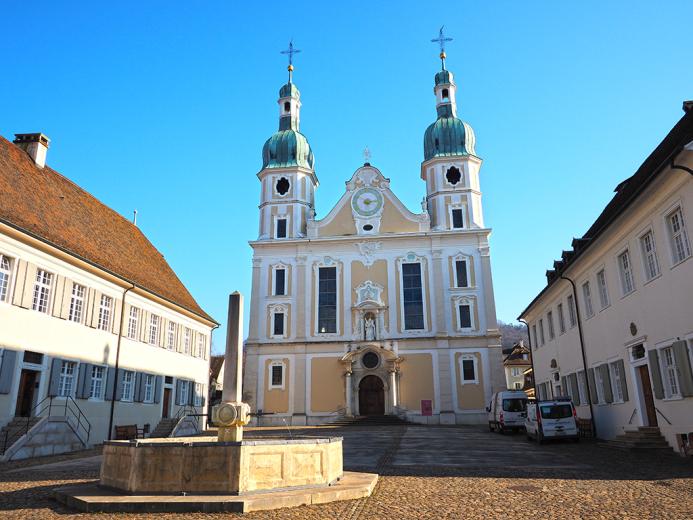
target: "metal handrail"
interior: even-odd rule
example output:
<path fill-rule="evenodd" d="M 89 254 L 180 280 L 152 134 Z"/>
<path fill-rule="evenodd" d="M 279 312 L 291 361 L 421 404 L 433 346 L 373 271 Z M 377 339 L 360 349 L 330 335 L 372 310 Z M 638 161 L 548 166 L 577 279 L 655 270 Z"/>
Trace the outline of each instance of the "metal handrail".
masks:
<path fill-rule="evenodd" d="M 632 413 L 628 422 L 628 424 L 631 424 L 633 419 L 637 412 L 637 408 L 635 409 L 634 409 Z"/>
<path fill-rule="evenodd" d="M 655 407 L 656 412 L 660 414 L 670 426 L 672 424 L 669 420 L 659 409 Z"/>

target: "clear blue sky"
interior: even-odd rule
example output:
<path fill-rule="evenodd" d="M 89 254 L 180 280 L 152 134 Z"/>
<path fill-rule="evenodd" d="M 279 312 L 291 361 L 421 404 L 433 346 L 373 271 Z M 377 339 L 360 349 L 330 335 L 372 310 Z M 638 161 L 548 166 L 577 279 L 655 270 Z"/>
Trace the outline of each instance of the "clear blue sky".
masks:
<path fill-rule="evenodd" d="M 511 322 L 545 284 L 544 272 L 577 235 L 581 235 L 611 197 L 614 186 L 629 177 L 681 116 L 681 101 L 693 98 L 689 1 L 476 2 L 308 2 L 155 1 L 85 2 L 6 2 L 0 20 L 4 56 L 0 86 L 0 133 L 10 140 L 15 132 L 44 131 L 52 140 L 48 163 L 128 218 L 137 207 L 140 227 L 160 250 L 201 305 L 219 321 L 225 321 L 227 293 L 237 289 L 250 296 L 251 250 L 246 242 L 257 237 L 261 145 L 277 129 L 277 91 L 286 80 L 285 58 L 279 54 L 291 36 L 303 51 L 296 59 L 295 81 L 302 93 L 302 127 L 316 155 L 318 217 L 325 215 L 344 191 L 344 183 L 361 163 L 365 144 L 372 150 L 372 161 L 391 181 L 391 187 L 410 209 L 417 210 L 425 189 L 419 175 L 424 130 L 435 118 L 433 76 L 439 67 L 438 48 L 429 42 L 443 22 L 454 41 L 448 46 L 448 68 L 456 74 L 460 116 L 476 130 L 478 154 L 484 159 L 481 176 L 486 221 L 492 228 L 492 258 L 498 317 Z M 221 351 L 226 329 L 215 332 L 215 350 Z"/>

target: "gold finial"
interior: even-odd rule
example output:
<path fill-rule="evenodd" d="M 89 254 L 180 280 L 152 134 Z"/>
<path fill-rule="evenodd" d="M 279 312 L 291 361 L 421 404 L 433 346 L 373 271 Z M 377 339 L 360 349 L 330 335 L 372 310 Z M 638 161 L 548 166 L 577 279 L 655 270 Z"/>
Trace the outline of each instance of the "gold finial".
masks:
<path fill-rule="evenodd" d="M 442 59 L 446 59 L 446 54 L 445 52 L 441 52 L 439 56 L 441 60 Z"/>
<path fill-rule="evenodd" d="M 291 72 L 295 69 L 294 68 L 292 64 L 289 64 L 287 68 L 288 71 Z"/>

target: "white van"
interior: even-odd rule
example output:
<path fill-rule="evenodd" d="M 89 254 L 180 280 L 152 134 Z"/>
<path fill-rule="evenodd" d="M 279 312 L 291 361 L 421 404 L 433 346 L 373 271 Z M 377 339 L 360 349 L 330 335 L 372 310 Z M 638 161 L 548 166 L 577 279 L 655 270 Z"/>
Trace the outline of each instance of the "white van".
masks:
<path fill-rule="evenodd" d="M 502 391 L 494 394 L 492 399 L 487 408 L 489 427 L 490 431 L 497 431 L 501 433 L 505 431 L 512 430 L 516 431 L 524 428 L 528 398 L 524 391 Z"/>
<path fill-rule="evenodd" d="M 558 398 L 553 400 L 541 401 L 529 401 L 527 408 L 527 416 L 525 422 L 526 433 L 529 440 L 536 439 L 540 444 L 547 439 L 571 439 L 576 442 L 579 440 L 575 408 L 570 398 Z"/>

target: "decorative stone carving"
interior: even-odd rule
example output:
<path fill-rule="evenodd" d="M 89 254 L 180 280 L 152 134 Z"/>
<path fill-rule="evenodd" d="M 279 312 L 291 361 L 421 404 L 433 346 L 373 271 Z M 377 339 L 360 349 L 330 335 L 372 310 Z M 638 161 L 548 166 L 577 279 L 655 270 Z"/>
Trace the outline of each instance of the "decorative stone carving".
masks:
<path fill-rule="evenodd" d="M 357 294 L 357 298 L 356 305 L 358 306 L 368 302 L 374 303 L 379 306 L 383 305 L 381 294 L 384 288 L 380 285 L 369 280 L 359 285 L 355 290 Z"/>
<path fill-rule="evenodd" d="M 375 260 L 374 256 L 382 247 L 382 242 L 378 241 L 377 242 L 367 241 L 356 243 L 356 245 L 363 258 L 362 263 L 368 267 L 369 267 L 373 264 Z"/>

